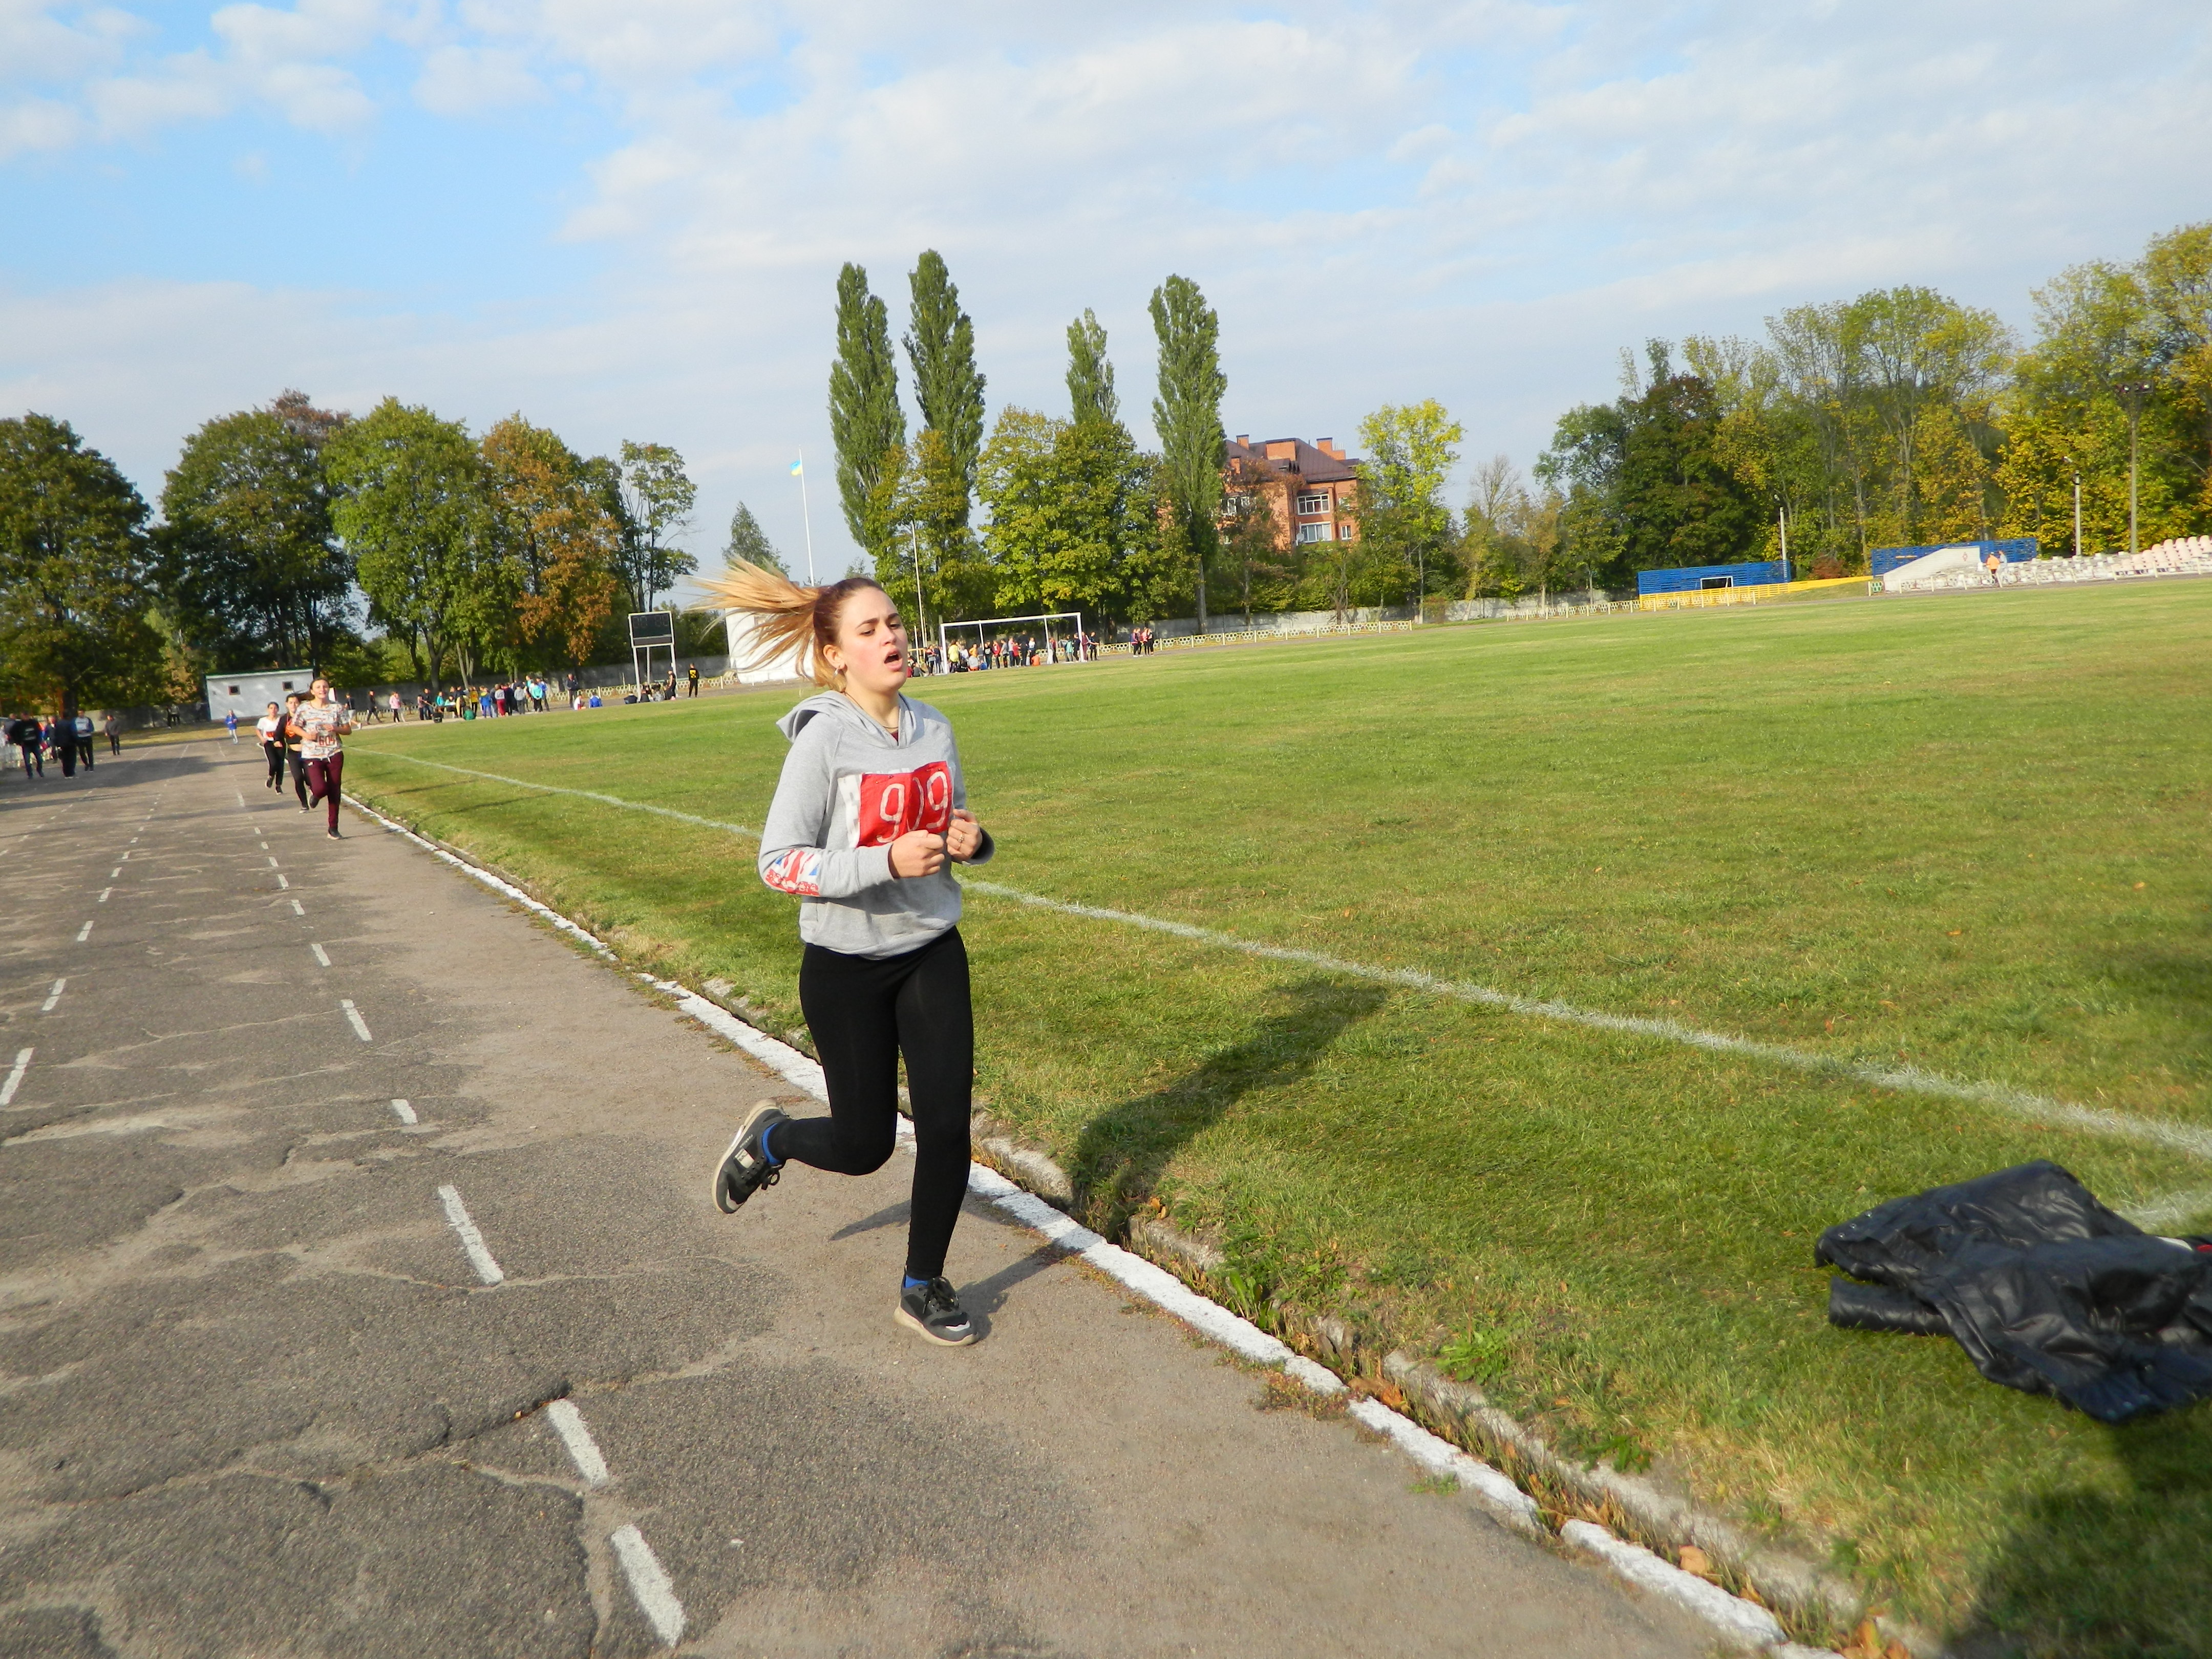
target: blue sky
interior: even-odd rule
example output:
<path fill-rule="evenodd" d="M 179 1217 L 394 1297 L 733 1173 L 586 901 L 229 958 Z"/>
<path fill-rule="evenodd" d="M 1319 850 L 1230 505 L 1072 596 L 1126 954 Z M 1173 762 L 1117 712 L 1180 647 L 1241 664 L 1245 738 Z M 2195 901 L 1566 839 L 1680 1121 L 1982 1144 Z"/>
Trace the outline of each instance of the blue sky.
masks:
<path fill-rule="evenodd" d="M 741 497 L 789 555 L 805 548 L 791 456 L 807 453 L 817 566 L 839 571 L 853 554 L 835 502 L 824 398 L 836 270 L 857 258 L 899 317 L 915 254 L 940 249 L 975 320 L 990 404 L 1062 409 L 1065 325 L 1088 306 L 1106 323 L 1131 423 L 1145 432 L 1153 365 L 1145 300 L 1170 271 L 1197 279 L 1221 314 L 1230 431 L 1346 440 L 1378 403 L 1437 397 L 1466 424 L 1470 462 L 1502 451 L 1527 466 L 1565 406 L 1613 394 L 1620 348 L 1687 332 L 1753 334 L 1782 306 L 1919 282 L 2029 325 L 2031 288 L 2073 261 L 2132 256 L 2149 234 L 2212 214 L 2212 10 L 2185 3 L 1514 4 L 948 6 L 744 4 L 744 0 L 303 0 L 291 6 L 0 3 L 0 404 L 64 416 L 152 495 L 193 426 L 292 386 L 356 410 L 390 393 L 483 426 L 516 409 L 592 453 L 633 437 L 675 443 L 702 489 L 691 545 L 710 561 Z"/>

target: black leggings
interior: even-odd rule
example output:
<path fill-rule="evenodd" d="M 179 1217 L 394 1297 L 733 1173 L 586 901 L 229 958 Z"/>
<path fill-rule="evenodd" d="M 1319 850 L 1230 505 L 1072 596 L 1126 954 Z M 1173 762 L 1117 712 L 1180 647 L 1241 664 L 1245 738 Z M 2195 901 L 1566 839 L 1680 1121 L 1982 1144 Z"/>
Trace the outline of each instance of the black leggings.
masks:
<path fill-rule="evenodd" d="M 871 958 L 805 945 L 799 977 L 800 1003 L 828 1083 L 831 1116 L 794 1120 L 775 1129 L 769 1147 L 777 1158 L 851 1176 L 872 1173 L 888 1161 L 895 1147 L 898 1056 L 903 1052 L 916 1144 L 906 1273 L 915 1279 L 940 1277 L 968 1182 L 974 1041 L 968 959 L 956 927 L 918 950 L 891 958 Z"/>
<path fill-rule="evenodd" d="M 281 744 L 264 742 L 262 745 L 268 765 L 267 787 L 281 789 L 283 782 L 285 751 Z"/>
<path fill-rule="evenodd" d="M 305 769 L 305 763 L 299 750 L 288 748 L 285 751 L 290 776 L 301 807 L 303 811 L 309 809 L 308 787 Z"/>

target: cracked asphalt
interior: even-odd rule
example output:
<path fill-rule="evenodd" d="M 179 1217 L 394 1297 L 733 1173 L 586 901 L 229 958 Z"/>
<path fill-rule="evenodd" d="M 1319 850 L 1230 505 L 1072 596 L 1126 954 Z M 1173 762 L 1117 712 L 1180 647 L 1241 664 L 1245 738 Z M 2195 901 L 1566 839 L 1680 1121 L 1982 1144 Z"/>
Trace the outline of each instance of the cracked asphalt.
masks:
<path fill-rule="evenodd" d="M 350 812 L 343 843 L 261 785 L 258 750 L 209 740 L 133 750 L 72 781 L 0 779 L 0 1079 L 17 1075 L 0 1114 L 0 1656 L 635 1656 L 670 1645 L 611 1537 L 634 1525 L 681 1609 L 683 1651 L 717 1655 L 1702 1655 L 1711 1636 L 1594 1569 L 1509 1534 L 1344 1421 L 1268 1410 L 1255 1377 L 989 1208 L 970 1201 L 948 1269 L 988 1335 L 967 1351 L 931 1349 L 892 1325 L 910 1160 L 856 1181 L 797 1170 L 732 1221 L 713 1211 L 706 1178 L 739 1109 L 789 1087 L 500 898 Z M 610 1471 L 590 1485 L 544 1407 L 573 1401 Z M 481 1284 L 437 1195 L 456 1189 L 505 1278 Z"/>

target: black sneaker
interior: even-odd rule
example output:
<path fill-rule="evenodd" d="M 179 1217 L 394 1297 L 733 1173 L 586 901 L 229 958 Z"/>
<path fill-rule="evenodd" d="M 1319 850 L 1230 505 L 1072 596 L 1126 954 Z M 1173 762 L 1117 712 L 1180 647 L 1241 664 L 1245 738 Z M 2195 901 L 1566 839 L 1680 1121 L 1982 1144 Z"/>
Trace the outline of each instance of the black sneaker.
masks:
<path fill-rule="evenodd" d="M 788 1115 L 771 1102 L 763 1101 L 753 1106 L 720 1163 L 714 1176 L 712 1192 L 714 1203 L 724 1213 L 735 1213 L 756 1192 L 780 1179 L 781 1164 L 770 1164 L 760 1148 L 761 1139 L 774 1125 L 789 1121 Z"/>
<path fill-rule="evenodd" d="M 340 831 L 336 829 L 326 829 L 326 838 L 335 840 L 343 838 Z"/>
<path fill-rule="evenodd" d="M 932 1341 L 945 1346 L 962 1346 L 973 1342 L 976 1334 L 972 1322 L 959 1305 L 950 1281 L 940 1276 L 922 1285 L 903 1291 L 895 1310 L 895 1320 Z"/>

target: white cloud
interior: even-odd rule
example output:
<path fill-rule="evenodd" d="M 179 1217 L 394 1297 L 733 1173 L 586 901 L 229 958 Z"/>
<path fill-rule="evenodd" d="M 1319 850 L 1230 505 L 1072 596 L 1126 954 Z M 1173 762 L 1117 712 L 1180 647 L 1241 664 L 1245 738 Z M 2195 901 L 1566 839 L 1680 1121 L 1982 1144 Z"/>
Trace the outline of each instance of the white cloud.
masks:
<path fill-rule="evenodd" d="M 476 116 L 544 100 L 547 92 L 519 52 L 449 44 L 436 47 L 427 55 L 413 90 L 416 102 L 432 113 L 452 117 Z"/>

